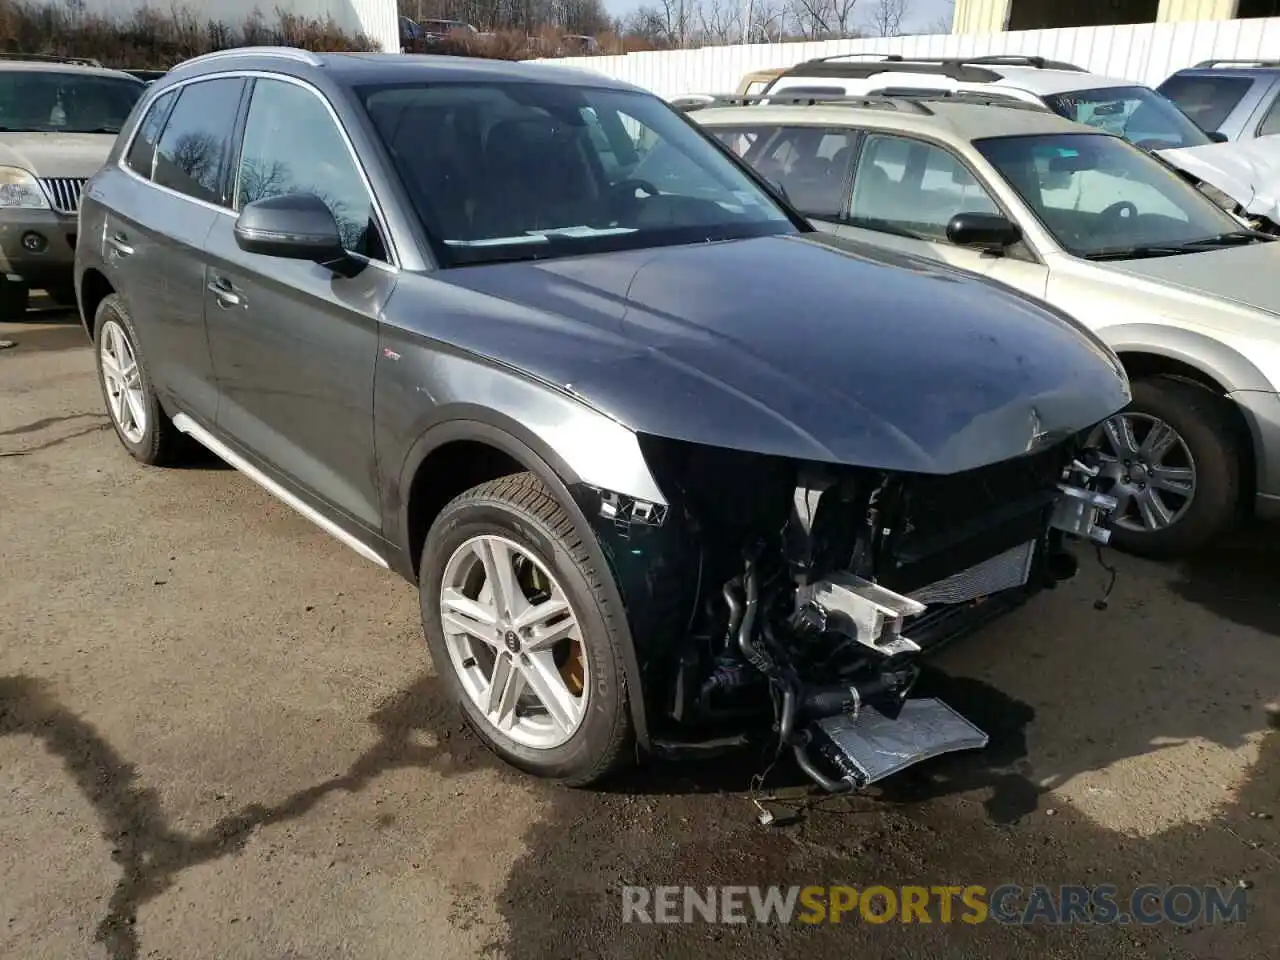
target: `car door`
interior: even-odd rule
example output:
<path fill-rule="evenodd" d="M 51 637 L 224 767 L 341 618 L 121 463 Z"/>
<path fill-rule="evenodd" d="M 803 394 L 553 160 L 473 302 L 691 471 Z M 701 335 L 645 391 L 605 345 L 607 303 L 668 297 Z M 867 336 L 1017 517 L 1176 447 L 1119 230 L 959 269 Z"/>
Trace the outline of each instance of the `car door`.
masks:
<path fill-rule="evenodd" d="M 223 184 L 243 81 L 235 77 L 195 81 L 162 93 L 149 106 L 120 168 L 98 179 L 107 213 L 102 232 L 103 258 L 115 287 L 128 307 L 156 386 L 183 410 L 208 423 L 216 416 L 217 395 L 204 327 L 203 308 L 204 275 L 203 246 L 214 222 L 228 218 Z"/>
<path fill-rule="evenodd" d="M 234 177 L 231 206 L 237 211 L 256 199 L 307 192 L 322 198 L 334 214 L 348 250 L 365 264 L 356 276 L 343 277 L 316 263 L 249 254 L 236 245 L 233 216 L 218 219 L 207 239 L 204 308 L 211 353 L 220 393 L 217 428 L 220 435 L 256 464 L 358 537 L 382 530 L 373 437 L 373 384 L 381 312 L 396 282 L 366 178 L 335 116 L 319 92 L 295 80 L 259 78 L 252 83 Z"/>
<path fill-rule="evenodd" d="M 922 140 L 877 132 L 866 134 L 856 166 L 849 208 L 837 233 L 845 236 L 920 255 L 997 279 L 1034 296 L 1044 297 L 1049 271 L 1022 242 L 998 255 L 953 244 L 946 237 L 948 222 L 960 212 L 1007 215 L 967 164 L 949 148 Z"/>

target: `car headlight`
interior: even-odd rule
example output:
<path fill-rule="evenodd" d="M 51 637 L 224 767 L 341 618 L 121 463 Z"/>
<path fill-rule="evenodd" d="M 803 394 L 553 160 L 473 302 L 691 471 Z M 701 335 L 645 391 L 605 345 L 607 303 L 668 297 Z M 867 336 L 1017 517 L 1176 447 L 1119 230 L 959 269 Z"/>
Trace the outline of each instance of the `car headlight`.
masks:
<path fill-rule="evenodd" d="M 0 166 L 0 209 L 8 208 L 31 209 L 48 209 L 50 205 L 48 199 L 39 183 L 32 173 L 22 168 L 9 166 Z"/>

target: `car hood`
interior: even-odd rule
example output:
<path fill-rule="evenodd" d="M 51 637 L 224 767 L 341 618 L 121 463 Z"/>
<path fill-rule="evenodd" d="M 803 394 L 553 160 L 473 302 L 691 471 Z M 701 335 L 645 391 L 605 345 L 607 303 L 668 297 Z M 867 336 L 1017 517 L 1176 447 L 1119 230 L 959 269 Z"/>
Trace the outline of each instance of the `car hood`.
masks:
<path fill-rule="evenodd" d="M 1098 423 L 1128 402 L 1128 382 L 1111 352 L 1070 317 L 1001 285 L 921 259 L 823 235 L 804 234 L 449 270 L 446 282 L 506 301 L 505 308 L 468 311 L 474 316 L 504 316 L 499 327 L 474 322 L 450 337 L 562 388 L 639 432 L 697 443 L 791 457 L 913 472 L 952 473 L 1019 456 Z"/>
<path fill-rule="evenodd" d="M 1280 269 L 1280 240 L 1182 255 L 1097 263 L 1096 267 L 1108 272 L 1155 282 L 1174 291 L 1195 296 L 1201 296 L 1280 316 L 1280 287 L 1275 278 Z"/>
<path fill-rule="evenodd" d="M 25 169 L 40 177 L 88 178 L 100 169 L 108 156 L 116 138 L 114 134 L 27 133 L 0 133 L 0 165 L 15 166 Z"/>
<path fill-rule="evenodd" d="M 1249 141 L 1240 141 L 1158 151 L 1161 157 L 1175 166 L 1218 189 L 1244 208 L 1247 213 L 1264 217 L 1280 225 L 1280 137 L 1264 137 Z"/>

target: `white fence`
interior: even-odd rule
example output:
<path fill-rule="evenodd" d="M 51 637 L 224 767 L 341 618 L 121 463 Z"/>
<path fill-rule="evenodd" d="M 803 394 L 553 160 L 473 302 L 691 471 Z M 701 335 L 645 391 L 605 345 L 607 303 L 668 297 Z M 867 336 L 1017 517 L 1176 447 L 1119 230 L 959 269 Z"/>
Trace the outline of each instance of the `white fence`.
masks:
<path fill-rule="evenodd" d="M 617 56 L 539 60 L 593 71 L 637 85 L 666 98 L 689 93 L 724 93 L 734 91 L 743 75 L 753 70 L 789 66 L 814 57 L 860 52 L 889 53 L 918 56 L 972 56 L 1017 53 L 1067 61 L 1097 73 L 1155 85 L 1177 70 L 1209 58 L 1280 58 L 1280 17 L 1260 19 L 1143 24 L 1127 26 L 1039 30 L 980 35 L 944 35 L 778 44 L 739 45 L 679 51 L 646 52 Z"/>

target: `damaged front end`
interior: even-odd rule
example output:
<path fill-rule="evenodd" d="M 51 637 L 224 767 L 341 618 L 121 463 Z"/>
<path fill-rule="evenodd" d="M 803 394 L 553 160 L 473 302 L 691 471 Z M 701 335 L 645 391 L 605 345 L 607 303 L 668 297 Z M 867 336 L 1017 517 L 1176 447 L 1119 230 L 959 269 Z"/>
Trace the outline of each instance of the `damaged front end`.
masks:
<path fill-rule="evenodd" d="M 1075 575 L 1071 541 L 1107 542 L 1106 516 L 1116 502 L 1089 489 L 1097 467 L 1080 434 L 1024 456 L 952 475 L 925 475 L 813 463 L 641 436 L 641 449 L 669 503 L 652 505 L 590 487 L 577 490 L 620 585 L 637 649 L 654 752 L 673 757 L 696 756 L 770 737 L 825 791 L 857 790 L 932 756 L 986 745 L 987 735 L 937 699 L 911 697 L 922 655 L 1016 608 L 1036 592 Z"/>

